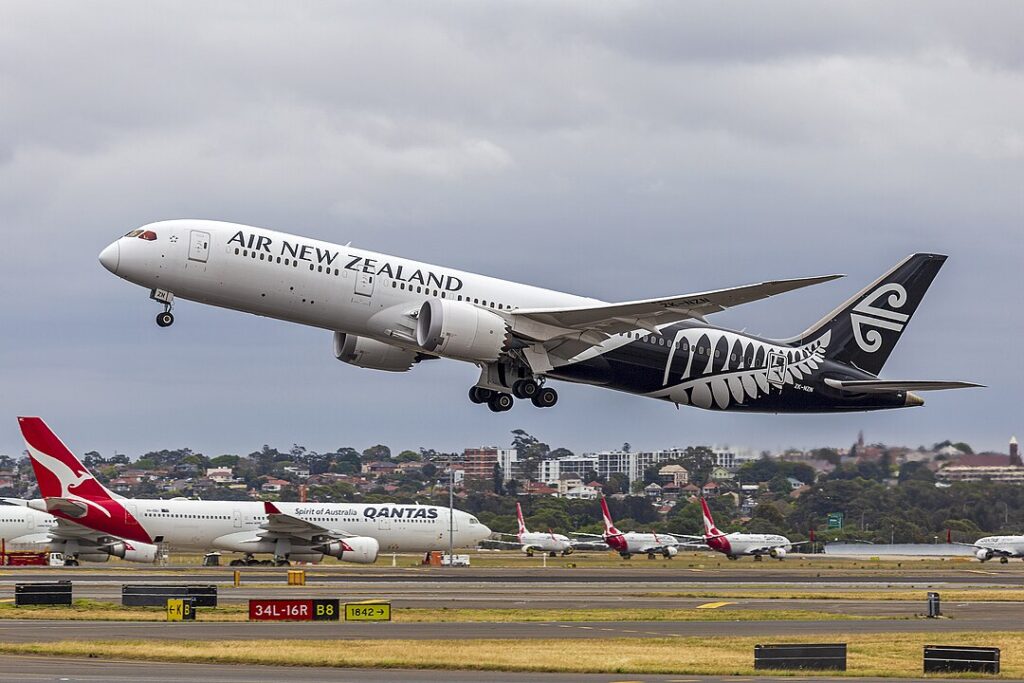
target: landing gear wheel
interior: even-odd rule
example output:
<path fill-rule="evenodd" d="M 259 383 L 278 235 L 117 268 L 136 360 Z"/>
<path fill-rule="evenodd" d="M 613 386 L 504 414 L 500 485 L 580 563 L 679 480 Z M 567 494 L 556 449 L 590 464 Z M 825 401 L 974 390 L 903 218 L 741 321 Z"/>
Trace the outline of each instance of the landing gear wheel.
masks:
<path fill-rule="evenodd" d="M 235 567 L 242 566 L 246 566 L 246 562 L 244 560 L 238 559 L 234 559 L 229 562 L 229 566 Z"/>
<path fill-rule="evenodd" d="M 526 552 L 526 556 L 528 557 L 532 557 L 534 556 L 534 552 L 531 550 L 527 550 Z"/>
<path fill-rule="evenodd" d="M 492 390 L 475 386 L 469 390 L 469 397 L 471 402 L 478 404 L 486 403 L 493 397 L 494 393 Z"/>
<path fill-rule="evenodd" d="M 622 553 L 624 554 L 621 554 L 622 559 L 626 560 L 630 560 L 631 558 L 631 554 L 627 553 Z"/>
<path fill-rule="evenodd" d="M 1005 564 L 1007 564 L 1009 560 L 1008 557 L 1004 556 L 1001 556 L 1000 559 L 1000 563 Z"/>
<path fill-rule="evenodd" d="M 763 561 L 763 557 L 760 555 L 754 555 L 754 561 L 757 562 Z"/>
<path fill-rule="evenodd" d="M 736 555 L 730 554 L 728 556 L 727 554 L 727 559 L 734 561 L 735 561 L 738 559 Z M 755 560 L 756 558 L 758 556 L 755 556 Z"/>
<path fill-rule="evenodd" d="M 156 322 L 158 326 L 163 328 L 171 326 L 174 322 L 174 318 L 173 314 L 168 311 L 160 312 L 156 317 Z"/>
<path fill-rule="evenodd" d="M 549 557 L 553 557 L 551 558 L 557 557 L 557 553 L 556 551 L 552 551 L 549 553 Z"/>
<path fill-rule="evenodd" d="M 290 561 L 287 559 L 277 559 L 274 561 L 274 565 L 279 567 L 290 566 Z"/>
<path fill-rule="evenodd" d="M 514 406 L 514 399 L 511 394 L 501 393 L 496 393 L 488 401 L 488 406 L 491 411 L 496 413 L 508 411 Z"/>
<path fill-rule="evenodd" d="M 548 408 L 554 406 L 558 400 L 558 394 L 554 389 L 547 387 L 542 387 L 531 399 L 533 405 L 539 408 Z"/>
<path fill-rule="evenodd" d="M 531 399 L 537 394 L 541 387 L 532 379 L 517 380 L 512 386 L 512 393 L 516 398 L 523 399 Z"/>
<path fill-rule="evenodd" d="M 648 553 L 648 558 L 649 560 L 653 560 L 656 559 L 656 555 L 653 553 Z"/>

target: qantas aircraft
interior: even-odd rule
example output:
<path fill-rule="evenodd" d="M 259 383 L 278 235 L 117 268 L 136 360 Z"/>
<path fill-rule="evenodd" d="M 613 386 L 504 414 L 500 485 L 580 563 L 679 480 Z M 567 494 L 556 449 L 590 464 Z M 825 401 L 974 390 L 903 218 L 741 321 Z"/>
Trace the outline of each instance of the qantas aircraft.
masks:
<path fill-rule="evenodd" d="M 139 544 L 167 544 L 176 549 L 204 551 L 214 549 L 245 554 L 245 560 L 233 560 L 232 565 L 258 563 L 252 555 L 271 552 L 277 565 L 295 561 L 318 562 L 326 555 L 348 562 L 372 564 L 380 551 L 423 552 L 449 548 L 449 528 L 453 528 L 452 544 L 457 547 L 474 546 L 492 532 L 469 513 L 456 510 L 451 520 L 447 508 L 423 505 L 311 503 L 277 503 L 221 501 L 126 499 L 104 488 L 39 417 L 18 417 L 43 500 L 29 503 L 63 520 Z"/>
<path fill-rule="evenodd" d="M 57 518 L 47 513 L 27 507 L 28 501 L 7 498 L 0 505 L 0 536 L 7 551 L 56 552 L 63 554 L 66 566 L 77 566 L 80 561 L 105 562 L 112 556 L 133 562 L 154 563 L 159 552 L 155 545 L 132 542 L 93 531 L 87 528 Z"/>
<path fill-rule="evenodd" d="M 612 549 L 618 552 L 622 558 L 629 559 L 634 554 L 647 554 L 650 559 L 654 559 L 656 555 L 661 555 L 668 559 L 675 557 L 678 553 L 678 540 L 670 534 L 664 534 L 637 532 L 621 532 L 614 526 L 606 500 L 603 496 L 600 500 L 605 531 L 602 535 L 579 533 L 573 534 L 578 536 L 600 538 Z"/>
<path fill-rule="evenodd" d="M 520 504 L 517 501 L 516 505 L 518 525 L 518 531 L 515 536 L 517 543 L 511 545 L 519 545 L 527 556 L 532 557 L 535 552 L 547 553 L 552 557 L 556 557 L 559 552 L 564 556 L 570 554 L 573 550 L 573 541 L 562 534 L 556 534 L 550 531 L 546 532 L 530 532 L 526 527 Z M 491 541 L 496 543 L 509 544 L 504 541 Z M 505 536 L 510 536 L 510 534 L 499 534 Z"/>
<path fill-rule="evenodd" d="M 752 534 L 735 532 L 727 534 L 722 532 L 717 528 L 705 499 L 700 498 L 705 532 L 703 536 L 690 536 L 676 535 L 681 538 L 702 540 L 711 549 L 724 554 L 732 561 L 743 555 L 753 556 L 755 560 L 761 560 L 765 555 L 782 560 L 794 545 L 800 545 L 801 543 L 794 544 L 786 537 L 774 534 Z"/>
<path fill-rule="evenodd" d="M 710 325 L 705 315 L 840 277 L 836 275 L 772 281 L 725 289 L 621 303 L 610 303 L 255 227 L 207 220 L 171 220 L 134 229 L 101 251 L 99 260 L 111 273 L 150 290 L 150 296 L 164 307 L 156 321 L 162 328 L 173 324 L 172 305 L 179 298 L 325 329 L 334 332 L 334 353 L 338 360 L 364 368 L 404 373 L 424 359 L 447 358 L 476 364 L 481 372 L 468 397 L 498 413 L 512 408 L 515 398 L 528 399 L 537 407 L 552 407 L 559 398 L 549 379 L 596 385 L 673 403 L 710 409 L 764 412 L 814 412 L 861 411 L 923 405 L 915 391 L 978 386 L 963 382 L 881 380 L 877 376 L 946 257 L 927 253 L 911 255 L 800 335 L 786 340 L 770 340 Z"/>

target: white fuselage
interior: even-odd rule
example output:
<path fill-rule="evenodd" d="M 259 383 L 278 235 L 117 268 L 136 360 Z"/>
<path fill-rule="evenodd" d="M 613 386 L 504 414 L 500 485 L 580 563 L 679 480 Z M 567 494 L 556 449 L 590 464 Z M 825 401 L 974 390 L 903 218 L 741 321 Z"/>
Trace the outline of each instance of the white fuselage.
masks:
<path fill-rule="evenodd" d="M 534 551 L 563 553 L 572 549 L 573 545 L 572 540 L 561 534 L 546 533 L 540 532 L 526 532 L 518 535 L 518 539 L 521 544 L 524 551 Z"/>
<path fill-rule="evenodd" d="M 49 532 L 57 526 L 57 519 L 50 514 L 19 505 L 0 505 L 0 536 L 7 551 L 59 552 L 62 544 L 52 542 Z"/>
<path fill-rule="evenodd" d="M 470 514 L 456 509 L 450 525 L 448 508 L 433 506 L 392 504 L 298 503 L 282 503 L 274 504 L 282 512 L 343 535 L 371 537 L 378 541 L 381 552 L 423 552 L 448 549 L 449 545 L 449 527 L 453 529 L 452 537 L 454 547 L 471 547 L 490 535 L 490 530 Z M 263 502 L 122 499 L 120 502 L 141 527 L 133 540 L 167 544 L 175 550 L 205 551 L 214 549 L 235 552 L 260 553 L 279 552 L 272 541 L 263 541 L 260 533 L 267 520 Z M 287 552 L 303 552 L 302 547 L 290 547 Z"/>
<path fill-rule="evenodd" d="M 626 532 L 621 535 L 626 540 L 627 548 L 629 553 L 643 554 L 648 552 L 649 549 L 655 548 L 674 547 L 678 546 L 678 540 L 671 535 L 640 532 Z"/>
<path fill-rule="evenodd" d="M 768 554 L 772 551 L 781 548 L 785 553 L 791 551 L 792 546 L 790 541 L 784 536 L 773 534 L 761 534 L 729 533 L 723 539 L 728 542 L 730 550 L 728 554 L 737 555 Z M 715 547 L 710 542 L 710 547 Z"/>
<path fill-rule="evenodd" d="M 988 549 L 997 550 L 1002 554 L 1006 554 L 1013 557 L 1024 557 L 1024 536 L 1018 535 L 1009 535 L 1005 536 L 992 536 L 980 538 L 975 542 L 975 546 L 982 549 Z"/>
<path fill-rule="evenodd" d="M 373 339 L 418 351 L 409 316 L 417 312 L 424 301 L 433 297 L 466 302 L 497 312 L 522 307 L 551 307 L 596 304 L 596 300 L 266 229 L 216 221 L 172 220 L 144 226 L 157 236 L 153 241 L 126 236 L 113 243 L 101 256 L 102 264 L 120 277 L 144 287 L 172 292 L 175 297 Z"/>

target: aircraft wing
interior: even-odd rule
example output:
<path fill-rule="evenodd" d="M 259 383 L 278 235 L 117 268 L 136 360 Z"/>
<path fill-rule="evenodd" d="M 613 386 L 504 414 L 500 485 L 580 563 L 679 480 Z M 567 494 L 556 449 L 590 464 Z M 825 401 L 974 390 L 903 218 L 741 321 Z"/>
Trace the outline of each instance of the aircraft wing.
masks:
<path fill-rule="evenodd" d="M 349 537 L 353 535 L 338 530 L 325 527 L 282 512 L 272 502 L 265 502 L 265 513 L 268 519 L 261 526 L 258 536 L 295 537 L 308 541 L 315 537 Z"/>
<path fill-rule="evenodd" d="M 984 385 L 969 382 L 957 381 L 915 380 L 837 380 L 825 377 L 825 383 L 829 386 L 844 392 L 853 393 L 893 393 L 901 391 L 922 391 L 984 387 Z"/>
<path fill-rule="evenodd" d="M 99 547 L 108 546 L 121 540 L 117 537 L 102 533 L 57 517 L 57 525 L 49 530 L 48 534 L 51 540 L 57 542 L 76 541 L 81 545 L 89 545 Z"/>
<path fill-rule="evenodd" d="M 815 277 L 769 281 L 739 287 L 644 300 L 579 307 L 516 309 L 510 313 L 514 331 L 537 341 L 577 338 L 594 345 L 599 344 L 612 335 L 642 329 L 654 332 L 661 326 L 689 319 L 702 319 L 706 315 L 722 311 L 735 306 L 767 298 L 779 294 L 842 277 L 842 274 Z"/>

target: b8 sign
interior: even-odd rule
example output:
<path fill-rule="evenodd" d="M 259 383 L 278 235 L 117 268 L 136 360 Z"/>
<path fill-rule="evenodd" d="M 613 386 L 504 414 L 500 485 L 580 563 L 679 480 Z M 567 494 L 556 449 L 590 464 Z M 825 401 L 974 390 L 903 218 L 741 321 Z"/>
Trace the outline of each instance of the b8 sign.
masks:
<path fill-rule="evenodd" d="M 249 620 L 277 621 L 304 621 L 339 620 L 339 599 L 316 599 L 312 600 L 249 600 Z"/>

